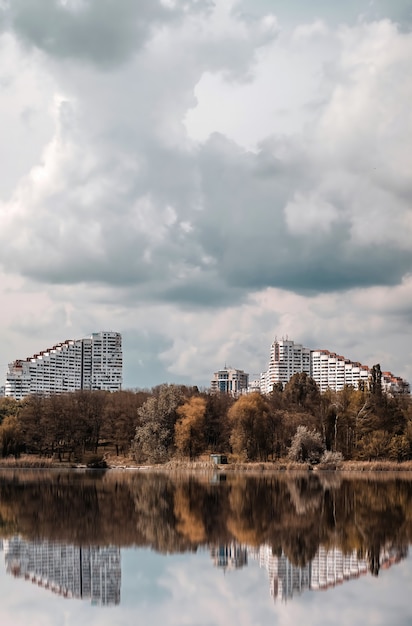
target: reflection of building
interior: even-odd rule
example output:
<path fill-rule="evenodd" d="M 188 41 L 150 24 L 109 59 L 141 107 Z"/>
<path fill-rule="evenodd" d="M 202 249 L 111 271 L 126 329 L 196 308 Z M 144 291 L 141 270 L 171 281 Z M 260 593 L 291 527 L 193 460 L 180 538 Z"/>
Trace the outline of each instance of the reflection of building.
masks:
<path fill-rule="evenodd" d="M 268 571 L 270 584 L 270 592 L 274 599 L 280 598 L 285 601 L 293 597 L 296 593 L 300 594 L 306 589 L 310 589 L 311 577 L 311 564 L 309 563 L 303 567 L 293 565 L 283 553 L 279 556 L 273 555 L 271 546 L 265 544 L 257 548 L 250 548 L 248 551 L 250 556 L 259 562 L 260 567 L 264 567 Z"/>
<path fill-rule="evenodd" d="M 279 556 L 273 555 L 270 545 L 262 545 L 258 549 L 248 548 L 249 556 L 256 559 L 262 567 L 266 568 L 269 575 L 271 595 L 276 599 L 287 600 L 293 598 L 294 594 L 299 594 L 306 590 L 325 590 L 347 581 L 368 573 L 371 567 L 369 554 L 364 558 L 360 558 L 355 550 L 345 555 L 340 549 L 335 547 L 330 549 L 320 546 L 314 558 L 303 567 L 293 565 L 283 553 Z M 381 548 L 377 556 L 376 568 L 387 568 L 398 562 L 407 555 L 407 550 L 403 547 Z"/>
<path fill-rule="evenodd" d="M 311 589 L 316 590 L 325 589 L 336 585 L 352 578 L 358 578 L 359 576 L 368 572 L 368 564 L 366 560 L 358 558 L 356 551 L 352 551 L 350 554 L 345 554 L 338 548 L 327 549 L 320 546 L 316 555 L 311 564 Z"/>
<path fill-rule="evenodd" d="M 67 340 L 24 360 L 17 360 L 9 365 L 5 388 L 5 395 L 19 400 L 29 395 L 41 394 L 46 395 L 84 390 L 96 390 L 117 391 L 121 389 L 122 381 L 122 349 L 121 334 L 116 332 L 97 332 L 86 338 L 77 340 Z"/>
<path fill-rule="evenodd" d="M 17 577 L 21 577 L 65 597 L 74 598 L 90 599 L 92 603 L 104 605 L 119 604 L 120 600 L 120 583 L 121 579 L 120 548 L 112 546 L 103 547 L 93 546 L 82 547 L 44 541 L 29 542 L 24 540 L 18 535 L 8 540 L 4 540 L 4 548 L 6 568 L 7 572 Z"/>
<path fill-rule="evenodd" d="M 233 395 L 237 395 L 247 390 L 249 375 L 242 370 L 240 370 L 226 367 L 214 373 L 211 383 L 211 392 L 218 392 L 227 393 Z"/>
<path fill-rule="evenodd" d="M 211 551 L 211 556 L 216 567 L 220 567 L 225 569 L 237 569 L 241 568 L 247 564 L 247 548 L 240 544 L 233 542 L 229 544 L 224 544 L 216 546 L 212 546 Z"/>

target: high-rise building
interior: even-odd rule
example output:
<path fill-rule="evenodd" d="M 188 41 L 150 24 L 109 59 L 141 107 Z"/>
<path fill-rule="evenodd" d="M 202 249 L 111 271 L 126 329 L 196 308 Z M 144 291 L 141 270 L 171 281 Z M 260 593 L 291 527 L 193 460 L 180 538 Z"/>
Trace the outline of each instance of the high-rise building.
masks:
<path fill-rule="evenodd" d="M 76 340 L 67 340 L 24 360 L 17 360 L 9 365 L 6 377 L 5 395 L 19 400 L 30 395 L 46 395 L 84 390 L 96 390 L 117 391 L 121 389 L 122 383 L 122 343 L 121 334 L 116 332 L 101 331 L 93 334 L 89 337 Z"/>
<path fill-rule="evenodd" d="M 261 375 L 261 391 L 266 394 L 272 392 L 274 384 L 279 383 L 286 384 L 293 374 L 305 372 L 310 376 L 310 349 L 304 347 L 300 344 L 296 344 L 292 341 L 287 339 L 276 340 L 271 344 L 269 364 L 268 370 Z"/>
<path fill-rule="evenodd" d="M 250 375 L 241 370 L 226 367 L 214 373 L 213 378 L 211 381 L 211 392 L 218 392 L 227 393 L 236 396 L 247 390 L 249 376 Z"/>
<path fill-rule="evenodd" d="M 271 346 L 268 371 L 261 373 L 260 384 L 261 393 L 268 394 L 273 390 L 273 385 L 279 383 L 286 384 L 295 373 L 306 373 L 314 379 L 322 393 L 329 389 L 336 391 L 342 390 L 346 385 L 350 385 L 357 389 L 361 386 L 367 389 L 371 372 L 369 367 L 350 360 L 345 357 L 325 349 L 313 350 L 304 347 L 300 344 L 296 344 L 291 340 L 275 340 Z M 409 393 L 409 384 L 401 378 L 395 376 L 390 372 L 384 371 L 381 378 L 382 389 L 391 394 Z"/>

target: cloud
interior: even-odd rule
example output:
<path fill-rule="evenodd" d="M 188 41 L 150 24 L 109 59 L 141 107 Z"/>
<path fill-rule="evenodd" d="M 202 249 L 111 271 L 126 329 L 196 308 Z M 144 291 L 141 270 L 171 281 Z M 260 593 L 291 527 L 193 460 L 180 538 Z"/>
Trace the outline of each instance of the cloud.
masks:
<path fill-rule="evenodd" d="M 35 47 L 54 57 L 88 61 L 100 67 L 107 69 L 125 61 L 148 40 L 153 28 L 178 17 L 182 14 L 181 2 L 167 5 L 157 0 L 140 0 L 138 4 L 130 0 L 119 2 L 112 0 L 69 0 L 62 1 L 50 0 L 38 0 L 28 3 L 23 0 L 15 0 L 7 6 L 6 17 L 14 32 L 28 45 Z"/>
<path fill-rule="evenodd" d="M 412 80 L 409 69 L 412 52 L 412 33 L 390 20 L 391 12 L 379 3 L 385 19 L 373 20 L 370 13 L 357 20 L 359 8 L 310 11 L 302 17 L 294 3 L 286 10 L 280 4 L 264 2 L 123 2 L 83 0 L 16 2 L 2 4 L 3 30 L 0 52 L 14 71 L 0 73 L 0 111 L 4 119 L 6 143 L 0 147 L 5 167 L 0 187 L 0 264 L 4 275 L 14 281 L 14 292 L 3 292 L 15 311 L 13 319 L 7 316 L 8 348 L 18 336 L 36 351 L 62 335 L 81 336 L 99 328 L 125 329 L 132 346 L 128 359 L 137 379 L 141 375 L 139 359 L 148 364 L 142 378 L 191 375 L 197 381 L 209 381 L 212 369 L 227 361 L 256 372 L 266 368 L 267 350 L 274 333 L 283 333 L 312 346 L 330 347 L 358 360 L 381 357 L 374 346 L 388 319 L 393 323 L 382 356 L 404 369 L 402 357 L 390 358 L 390 340 L 402 348 L 396 324 L 409 324 L 412 226 L 410 158 Z M 45 316 L 36 323 L 29 316 L 32 301 Z M 355 344 L 363 332 L 369 344 Z"/>

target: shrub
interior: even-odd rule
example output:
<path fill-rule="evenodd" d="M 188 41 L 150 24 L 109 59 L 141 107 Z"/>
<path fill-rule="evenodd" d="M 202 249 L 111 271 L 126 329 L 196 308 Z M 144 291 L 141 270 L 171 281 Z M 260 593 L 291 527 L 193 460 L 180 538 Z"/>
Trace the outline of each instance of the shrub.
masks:
<path fill-rule="evenodd" d="M 311 431 L 305 426 L 298 426 L 295 434 L 293 438 L 289 449 L 288 456 L 290 460 L 302 463 L 308 462 L 312 464 L 318 464 L 325 448 L 321 436 L 316 430 Z"/>
<path fill-rule="evenodd" d="M 341 452 L 335 452 L 328 450 L 323 453 L 323 454 L 320 460 L 320 466 L 324 469 L 335 469 L 339 468 L 342 464 L 343 460 L 343 456 Z"/>

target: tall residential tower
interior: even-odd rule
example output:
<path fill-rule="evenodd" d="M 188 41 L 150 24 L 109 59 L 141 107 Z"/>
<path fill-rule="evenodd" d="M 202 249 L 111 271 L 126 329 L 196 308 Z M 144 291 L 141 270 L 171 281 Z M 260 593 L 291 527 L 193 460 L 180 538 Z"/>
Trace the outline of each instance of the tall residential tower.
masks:
<path fill-rule="evenodd" d="M 122 383 L 122 343 L 121 334 L 117 332 L 100 331 L 86 338 L 75 340 L 67 340 L 24 360 L 17 360 L 9 364 L 5 387 L 5 395 L 19 400 L 30 395 L 47 395 L 85 390 L 94 390 L 117 391 L 121 389 Z"/>

